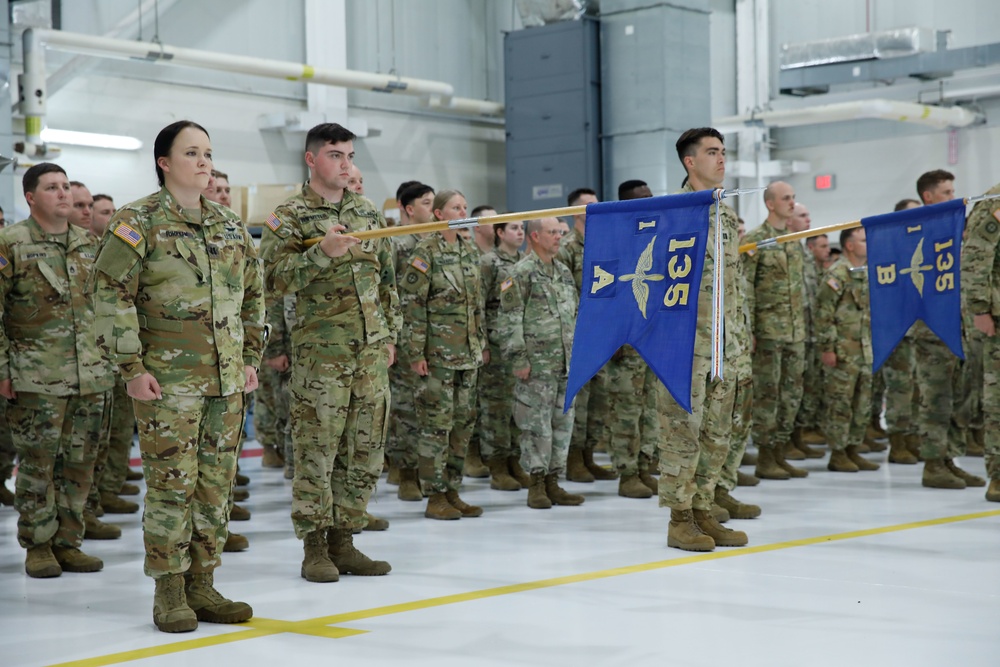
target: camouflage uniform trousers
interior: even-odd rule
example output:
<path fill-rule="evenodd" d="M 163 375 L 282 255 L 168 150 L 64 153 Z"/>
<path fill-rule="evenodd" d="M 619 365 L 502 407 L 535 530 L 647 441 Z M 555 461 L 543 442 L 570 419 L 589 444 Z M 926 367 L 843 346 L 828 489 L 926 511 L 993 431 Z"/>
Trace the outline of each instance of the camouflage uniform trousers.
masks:
<path fill-rule="evenodd" d="M 478 369 L 455 370 L 429 364 L 429 375 L 420 378 L 415 400 L 416 411 L 419 424 L 418 467 L 420 480 L 425 490 L 431 493 L 442 493 L 459 489 L 462 481 L 465 453 L 475 425 L 476 415 L 476 392 Z"/>
<path fill-rule="evenodd" d="M 139 443 L 147 489 L 142 520 L 145 551 L 144 571 L 147 576 L 158 578 L 186 572 L 197 573 L 211 572 L 220 565 L 222 551 L 228 535 L 230 499 L 245 416 L 245 396 L 242 392 L 224 396 L 181 396 L 164 393 L 161 399 L 150 401 L 133 400 L 139 435 Z"/>
<path fill-rule="evenodd" d="M 102 432 L 107 428 L 107 393 L 59 397 L 19 391 L 17 399 L 8 403 L 7 416 L 19 461 L 15 497 L 15 507 L 19 513 L 18 528 L 18 542 L 25 549 L 49 543 L 59 546 L 80 547 L 84 534 L 83 514 L 93 477 L 93 469 Z"/>
<path fill-rule="evenodd" d="M 823 390 L 822 367 L 819 350 L 815 343 L 806 342 L 805 347 L 805 357 L 803 379 L 803 390 L 801 403 L 795 419 L 795 426 L 804 429 L 815 429 L 819 427 L 820 419 L 822 412 Z"/>
<path fill-rule="evenodd" d="M 737 383 L 735 379 L 709 380 L 710 358 L 696 355 L 693 362 L 691 402 L 692 412 L 688 413 L 676 403 L 662 384 L 657 387 L 660 395 L 661 437 L 659 445 L 660 474 L 658 490 L 659 506 L 682 510 L 690 509 L 711 510 L 714 500 L 714 491 L 730 448 Z"/>
<path fill-rule="evenodd" d="M 960 398 L 962 406 L 960 414 L 962 427 L 970 429 L 982 429 L 984 425 L 984 413 L 982 401 L 982 395 L 984 380 L 984 343 L 986 336 L 977 329 L 971 326 L 967 328 L 964 343 L 965 360 L 962 364 L 962 389 Z"/>
<path fill-rule="evenodd" d="M 640 451 L 652 458 L 657 456 L 656 450 L 660 437 L 660 426 L 657 408 L 658 380 L 638 353 L 630 349 L 618 359 L 612 359 L 607 365 L 607 387 L 609 407 L 608 411 L 610 436 L 608 448 L 612 463 L 621 476 L 638 475 Z"/>
<path fill-rule="evenodd" d="M 386 445 L 386 452 L 395 467 L 416 470 L 418 466 L 418 458 L 417 447 L 419 439 L 419 428 L 414 399 L 421 378 L 410 368 L 409 363 L 400 358 L 389 370 L 389 376 L 392 398 L 389 433 Z"/>
<path fill-rule="evenodd" d="M 871 403 L 869 410 L 870 413 L 869 418 L 877 423 L 881 421 L 887 389 L 887 386 L 883 371 L 881 368 L 880 370 L 872 375 L 872 383 L 870 399 Z"/>
<path fill-rule="evenodd" d="M 783 343 L 766 339 L 757 339 L 752 358 L 752 368 L 756 398 L 753 403 L 753 439 L 758 448 L 771 448 L 786 444 L 790 439 L 801 401 L 805 358 L 805 343 Z"/>
<path fill-rule="evenodd" d="M 592 380 L 588 381 L 578 392 L 574 398 L 574 423 L 570 446 L 571 449 L 582 449 L 586 446 L 590 393 L 591 384 L 596 380 L 596 376 Z"/>
<path fill-rule="evenodd" d="M 119 374 L 115 374 L 115 385 L 111 391 L 108 435 L 109 443 L 107 459 L 103 470 L 96 480 L 98 484 L 100 493 L 118 494 L 126 480 L 134 438 L 135 426 L 135 418 L 132 398 L 128 396 L 125 382 Z"/>
<path fill-rule="evenodd" d="M 262 444 L 274 446 L 279 453 L 284 451 L 285 433 L 289 418 L 289 402 L 287 387 L 290 371 L 280 372 L 263 363 L 258 374 L 259 382 L 258 390 L 254 392 L 254 425 L 258 441 Z"/>
<path fill-rule="evenodd" d="M 0 485 L 11 477 L 15 464 L 16 452 L 7 418 L 7 413 L 8 401 L 4 398 L 0 397 Z"/>
<path fill-rule="evenodd" d="M 882 368 L 886 386 L 885 399 L 885 415 L 888 434 L 917 434 L 917 421 L 919 413 L 919 394 L 917 390 L 915 360 L 915 342 L 912 338 L 904 337 L 885 362 Z"/>
<path fill-rule="evenodd" d="M 836 368 L 823 367 L 825 406 L 822 427 L 831 450 L 845 450 L 849 446 L 860 446 L 864 440 L 866 428 L 871 418 L 872 382 L 871 367 L 862 361 L 848 360 L 838 358 Z"/>
<path fill-rule="evenodd" d="M 295 471 L 292 489 L 292 521 L 296 535 L 301 539 L 311 532 L 331 528 L 352 530 L 364 527 L 367 505 L 382 471 L 390 400 L 388 377 L 388 351 L 384 342 L 370 345 L 303 345 L 296 349 L 290 384 L 291 417 L 295 459 Z"/>
<path fill-rule="evenodd" d="M 515 378 L 512 365 L 502 360 L 500 348 L 490 345 L 490 362 L 480 369 L 478 383 L 478 413 L 476 431 L 479 436 L 482 459 L 486 461 L 496 458 L 507 458 L 513 456 L 520 456 L 518 441 L 517 427 L 514 422 L 514 396 Z"/>
<path fill-rule="evenodd" d="M 735 379 L 736 383 L 731 436 L 729 450 L 717 483 L 727 491 L 732 491 L 737 487 L 738 470 L 742 461 L 752 426 L 753 392 L 753 379 L 751 374 L 738 372 Z"/>
<path fill-rule="evenodd" d="M 984 381 L 982 395 L 984 419 L 985 451 L 985 462 L 988 475 L 991 480 L 1000 480 L 1000 336 L 987 337 L 983 336 Z M 996 326 L 1000 329 L 1000 321 Z"/>
<path fill-rule="evenodd" d="M 531 374 L 527 381 L 517 380 L 514 389 L 514 418 L 520 433 L 521 466 L 530 473 L 560 474 L 564 471 L 574 424 L 574 412 L 572 407 L 565 414 L 563 410 L 565 399 L 567 377 Z"/>
<path fill-rule="evenodd" d="M 593 450 L 609 446 L 611 434 L 609 422 L 611 418 L 610 405 L 610 394 L 608 384 L 609 368 L 606 364 L 585 386 L 585 392 L 586 403 L 584 427 L 577 437 L 579 420 L 575 418 L 574 429 L 574 436 L 570 447 Z M 575 404 L 579 406 L 585 399 L 580 397 L 585 393 L 581 392 L 575 399 Z"/>
<path fill-rule="evenodd" d="M 962 455 L 965 449 L 964 434 L 960 423 L 962 371 L 959 361 L 941 340 L 919 338 L 915 341 L 916 377 L 920 395 L 918 430 L 921 440 L 920 448 L 921 456 L 926 459 L 937 459 Z"/>

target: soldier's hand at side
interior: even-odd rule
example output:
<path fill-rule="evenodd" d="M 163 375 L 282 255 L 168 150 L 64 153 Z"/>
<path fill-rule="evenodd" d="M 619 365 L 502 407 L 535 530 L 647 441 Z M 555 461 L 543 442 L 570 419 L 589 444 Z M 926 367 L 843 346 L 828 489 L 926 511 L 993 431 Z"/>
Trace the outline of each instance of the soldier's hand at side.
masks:
<path fill-rule="evenodd" d="M 826 366 L 831 368 L 835 368 L 837 364 L 837 358 L 836 353 L 831 351 L 827 351 L 822 353 L 821 358 L 822 363 Z"/>
<path fill-rule="evenodd" d="M 244 367 L 245 373 L 245 382 L 244 393 L 249 394 L 258 388 L 258 378 L 256 369 L 251 366 L 247 365 Z"/>
<path fill-rule="evenodd" d="M 987 336 L 992 337 L 996 335 L 994 319 L 990 313 L 976 315 L 974 317 L 974 326 Z"/>
<path fill-rule="evenodd" d="M 0 382 L 0 395 L 9 400 L 16 400 L 17 396 L 16 392 L 13 390 L 12 383 L 12 379 L 7 379 Z"/>
<path fill-rule="evenodd" d="M 386 345 L 389 354 L 388 365 L 390 367 L 394 365 L 397 359 L 396 345 L 390 343 Z"/>
<path fill-rule="evenodd" d="M 523 381 L 527 381 L 530 376 L 530 365 L 527 368 L 515 370 L 513 372 L 515 377 Z"/>
<path fill-rule="evenodd" d="M 491 357 L 489 349 L 484 349 L 482 355 L 483 364 L 487 366 L 490 362 Z"/>
<path fill-rule="evenodd" d="M 290 366 L 290 361 L 288 355 L 283 354 L 276 357 L 264 360 L 265 365 L 274 370 L 282 373 L 288 370 Z"/>
<path fill-rule="evenodd" d="M 411 363 L 411 369 L 419 375 L 422 376 L 426 376 L 429 374 L 428 365 L 426 360 L 421 360 L 416 362 Z"/>
<path fill-rule="evenodd" d="M 329 257 L 333 258 L 345 255 L 353 245 L 360 243 L 360 239 L 340 233 L 346 230 L 346 227 L 342 225 L 333 225 L 326 233 L 324 237 L 319 244 L 322 251 Z"/>
<path fill-rule="evenodd" d="M 127 384 L 127 394 L 134 399 L 148 401 L 162 398 L 162 394 L 160 386 L 155 378 L 148 372 L 130 380 Z"/>

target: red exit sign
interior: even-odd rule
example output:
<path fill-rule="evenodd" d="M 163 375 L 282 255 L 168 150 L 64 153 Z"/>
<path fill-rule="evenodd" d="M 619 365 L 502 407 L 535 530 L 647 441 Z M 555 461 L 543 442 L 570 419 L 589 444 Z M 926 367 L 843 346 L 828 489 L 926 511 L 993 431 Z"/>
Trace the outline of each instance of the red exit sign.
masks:
<path fill-rule="evenodd" d="M 817 191 L 831 190 L 835 189 L 836 182 L 835 175 L 831 174 L 823 174 L 815 176 L 814 181 L 814 186 Z"/>

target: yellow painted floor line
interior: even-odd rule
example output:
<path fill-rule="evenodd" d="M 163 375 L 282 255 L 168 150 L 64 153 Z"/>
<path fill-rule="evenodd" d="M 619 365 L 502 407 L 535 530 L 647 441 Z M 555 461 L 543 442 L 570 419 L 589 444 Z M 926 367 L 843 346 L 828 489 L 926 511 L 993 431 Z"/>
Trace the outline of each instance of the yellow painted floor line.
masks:
<path fill-rule="evenodd" d="M 987 511 L 874 528 L 741 548 L 731 548 L 677 558 L 498 587 L 396 604 L 292 622 L 255 617 L 246 623 L 231 628 L 247 628 L 214 636 L 182 641 L 108 655 L 60 663 L 49 667 L 99 667 L 284 633 L 300 634 L 335 639 L 364 634 L 368 631 L 329 626 L 360 620 L 525 592 L 692 564 L 800 547 L 886 534 L 902 531 L 999 516 L 1000 510 Z"/>

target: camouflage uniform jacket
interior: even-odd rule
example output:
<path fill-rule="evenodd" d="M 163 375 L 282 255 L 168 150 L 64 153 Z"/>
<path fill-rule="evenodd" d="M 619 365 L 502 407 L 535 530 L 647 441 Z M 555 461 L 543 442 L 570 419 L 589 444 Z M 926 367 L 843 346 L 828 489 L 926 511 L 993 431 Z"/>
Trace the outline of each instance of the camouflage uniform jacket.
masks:
<path fill-rule="evenodd" d="M 493 346 L 500 346 L 501 339 L 497 330 L 500 310 L 501 284 L 515 264 L 524 257 L 524 253 L 519 249 L 513 254 L 509 254 L 497 247 L 493 251 L 483 254 L 480 258 L 482 281 L 482 289 L 485 301 L 485 326 L 488 339 Z"/>
<path fill-rule="evenodd" d="M 570 270 L 558 260 L 546 265 L 534 253 L 518 262 L 501 282 L 501 310 L 498 320 L 498 334 L 501 340 L 501 350 L 505 359 L 512 364 L 514 370 L 530 369 L 533 376 L 567 377 L 579 298 Z"/>
<path fill-rule="evenodd" d="M 87 283 L 92 273 L 97 241 L 86 232 L 70 224 L 67 234 L 49 235 L 32 217 L 0 231 L 0 305 L 2 309 L 2 325 L 0 329 L 0 380 L 11 379 L 14 391 L 59 396 L 95 394 L 110 389 L 114 382 L 110 366 L 93 343 L 96 338 L 93 298 Z"/>
<path fill-rule="evenodd" d="M 741 285 L 745 285 L 739 253 L 738 217 L 733 209 L 724 203 L 719 211 L 723 237 L 724 267 L 724 340 L 723 355 L 725 363 L 734 363 L 740 355 L 746 354 L 749 349 L 748 331 L 740 296 Z M 717 204 L 712 204 L 709 213 L 709 232 L 706 244 L 706 253 L 700 285 L 694 354 L 709 359 L 712 352 L 712 301 L 716 230 L 715 217 Z M 689 182 L 680 192 L 696 192 Z M 744 289 L 743 293 L 748 294 L 750 290 Z"/>
<path fill-rule="evenodd" d="M 486 346 L 479 258 L 479 252 L 474 243 L 465 240 L 459 235 L 454 243 L 448 243 L 441 234 L 434 234 L 418 242 L 400 279 L 400 290 L 406 324 L 401 345 L 403 358 L 414 364 L 424 359 L 431 365 L 457 370 L 468 370 L 482 366 L 482 353 Z"/>
<path fill-rule="evenodd" d="M 814 321 L 819 352 L 835 352 L 839 365 L 845 363 L 857 366 L 871 366 L 873 359 L 869 305 L 869 289 L 866 268 L 852 269 L 846 258 L 840 258 L 823 274 L 818 290 Z"/>
<path fill-rule="evenodd" d="M 757 338 L 789 343 L 803 342 L 806 338 L 806 301 L 804 287 L 804 275 L 805 257 L 798 243 L 783 243 L 744 253 L 744 270 L 747 276 L 751 331 Z M 757 242 L 787 233 L 786 229 L 780 231 L 765 221 L 761 226 L 746 235 L 744 243 Z"/>
<path fill-rule="evenodd" d="M 200 221 L 193 219 L 165 189 L 120 208 L 111 220 L 96 261 L 96 296 L 98 343 L 120 367 L 125 382 L 149 372 L 167 394 L 193 396 L 227 396 L 245 389 L 244 365 L 259 367 L 264 340 L 264 307 L 261 270 L 252 239 L 244 224 L 230 209 L 201 198 Z"/>
<path fill-rule="evenodd" d="M 287 324 L 285 308 L 285 302 L 291 295 L 279 296 L 268 294 L 265 300 L 266 306 L 266 317 L 270 330 L 263 356 L 264 359 L 272 359 L 282 356 L 291 356 L 291 345 L 290 328 Z"/>
<path fill-rule="evenodd" d="M 805 247 L 800 244 L 803 254 L 804 279 L 803 283 L 805 302 L 806 326 L 806 340 L 809 342 L 815 342 L 815 334 L 814 315 L 816 297 L 819 283 L 820 271 L 810 251 Z"/>
<path fill-rule="evenodd" d="M 328 257 L 318 244 L 306 249 L 304 240 L 322 237 L 331 226 L 339 224 L 347 227 L 347 232 L 385 228 L 387 223 L 372 202 L 360 195 L 346 190 L 340 204 L 328 202 L 307 184 L 301 192 L 291 197 L 277 208 L 263 231 L 261 253 L 265 266 L 265 280 L 268 291 L 280 294 L 296 293 L 295 325 L 291 332 L 291 349 L 307 344 L 334 345 L 352 345 L 396 342 L 401 322 L 395 279 L 394 254 L 388 238 L 370 239 L 350 248 L 347 254 L 334 258 Z"/>
<path fill-rule="evenodd" d="M 575 226 L 562 242 L 556 259 L 561 262 L 569 268 L 576 284 L 578 293 L 580 292 L 583 278 L 583 266 L 584 236 Z"/>
<path fill-rule="evenodd" d="M 394 266 L 397 279 L 401 276 L 409 259 L 411 253 L 422 235 L 410 234 L 408 235 L 394 236 L 390 238 L 395 255 L 395 261 Z"/>
<path fill-rule="evenodd" d="M 1000 198 L 978 202 L 973 208 L 966 222 L 967 237 L 963 245 L 961 261 L 961 285 L 968 311 L 971 315 L 990 314 L 996 318 L 1000 317 Z M 1000 183 L 985 194 L 1000 194 Z"/>

